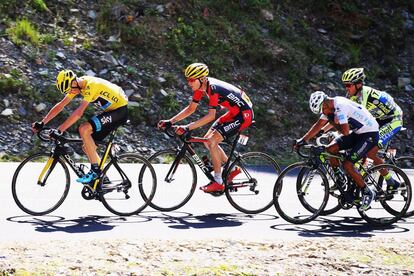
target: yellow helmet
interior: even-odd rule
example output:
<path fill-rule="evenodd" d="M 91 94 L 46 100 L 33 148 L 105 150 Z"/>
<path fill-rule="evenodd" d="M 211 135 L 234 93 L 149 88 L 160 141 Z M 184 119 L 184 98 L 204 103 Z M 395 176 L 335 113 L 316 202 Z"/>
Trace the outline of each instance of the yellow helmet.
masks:
<path fill-rule="evenodd" d="M 364 68 L 351 68 L 343 73 L 342 78 L 342 82 L 345 83 L 354 83 L 363 82 L 366 76 L 365 76 L 364 72 Z"/>
<path fill-rule="evenodd" d="M 56 79 L 56 86 L 59 91 L 64 94 L 69 92 L 71 88 L 71 84 L 73 80 L 75 80 L 77 76 L 76 75 L 72 70 L 63 70 L 59 72 Z"/>
<path fill-rule="evenodd" d="M 206 76 L 208 76 L 209 72 L 208 66 L 202 63 L 192 63 L 194 64 L 190 64 L 185 70 L 185 77 L 188 78 L 200 78 Z"/>

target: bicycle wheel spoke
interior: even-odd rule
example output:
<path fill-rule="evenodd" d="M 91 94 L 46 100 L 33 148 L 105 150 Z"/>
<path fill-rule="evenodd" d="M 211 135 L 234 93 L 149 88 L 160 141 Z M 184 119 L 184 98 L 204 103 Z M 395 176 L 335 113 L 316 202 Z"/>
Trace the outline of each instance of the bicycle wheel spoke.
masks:
<path fill-rule="evenodd" d="M 197 178 L 195 168 L 189 157 L 185 156 L 178 160 L 176 160 L 177 153 L 176 150 L 164 150 L 154 154 L 149 159 L 157 175 L 157 189 L 153 199 L 151 200 L 150 207 L 160 211 L 170 211 L 178 209 L 187 203 L 194 193 L 197 183 Z M 141 193 L 144 198 L 147 194 L 143 191 Z"/>
<path fill-rule="evenodd" d="M 273 191 L 275 208 L 278 212 L 286 221 L 297 224 L 306 223 L 316 218 L 324 208 L 328 200 L 329 194 L 328 182 L 325 175 L 322 170 L 309 167 L 305 163 L 299 162 L 301 163 L 292 164 L 284 170 L 282 172 L 278 179 Z"/>
<path fill-rule="evenodd" d="M 273 201 L 272 194 L 273 186 L 276 181 L 280 171 L 279 165 L 269 156 L 263 153 L 255 152 L 243 154 L 240 160 L 236 160 L 230 167 L 228 175 L 237 166 L 241 167 L 240 173 L 233 178 L 226 188 L 226 196 L 233 207 L 242 212 L 253 214 L 262 212 L 268 209 L 272 205 Z"/>
<path fill-rule="evenodd" d="M 12 186 L 12 191 L 14 199 L 20 209 L 29 214 L 34 215 L 45 215 L 57 209 L 63 202 L 68 194 L 70 182 L 69 176 L 69 172 L 63 161 L 59 159 L 54 161 L 47 165 L 47 161 L 50 160 L 49 155 L 45 153 L 39 153 L 29 157 L 22 162 L 17 169 L 13 177 Z M 38 180 L 39 176 L 43 176 L 41 180 Z"/>
<path fill-rule="evenodd" d="M 403 170 L 403 172 L 407 175 L 409 180 L 412 186 L 414 183 L 414 156 L 403 156 L 401 157 L 400 157 L 395 160 L 396 164 L 399 168 Z M 414 215 L 414 203 L 411 199 L 411 203 L 405 215 L 403 216 L 408 217 L 409 217 Z"/>
<path fill-rule="evenodd" d="M 119 215 L 132 215 L 141 212 L 149 203 L 155 192 L 156 186 L 156 180 L 155 173 L 149 162 L 142 157 L 136 154 L 125 154 L 119 156 L 114 160 L 110 162 L 104 170 L 100 185 L 100 194 L 102 202 L 107 209 L 113 213 Z M 141 188 L 149 196 L 146 198 L 142 198 L 140 191 Z"/>
<path fill-rule="evenodd" d="M 370 208 L 363 212 L 359 211 L 362 217 L 371 224 L 388 225 L 398 221 L 406 212 L 409 206 L 411 199 L 411 187 L 407 175 L 400 169 L 395 166 L 387 164 L 372 167 L 368 172 L 368 174 L 365 178 L 365 183 L 377 191 L 377 195 L 375 199 L 371 204 Z M 400 182 L 401 187 L 394 192 L 389 193 L 386 191 L 387 183 L 384 178 L 380 173 L 380 170 L 384 170 L 385 168 L 391 175 L 393 179 Z"/>

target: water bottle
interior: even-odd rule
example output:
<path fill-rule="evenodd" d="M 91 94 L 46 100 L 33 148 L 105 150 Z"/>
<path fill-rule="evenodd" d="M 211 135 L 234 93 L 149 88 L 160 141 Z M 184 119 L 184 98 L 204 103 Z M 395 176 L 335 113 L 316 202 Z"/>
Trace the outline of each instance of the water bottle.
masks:
<path fill-rule="evenodd" d="M 210 172 L 213 171 L 213 168 L 211 163 L 209 159 L 205 154 L 202 158 L 202 160 L 205 166 L 207 167 Z"/>

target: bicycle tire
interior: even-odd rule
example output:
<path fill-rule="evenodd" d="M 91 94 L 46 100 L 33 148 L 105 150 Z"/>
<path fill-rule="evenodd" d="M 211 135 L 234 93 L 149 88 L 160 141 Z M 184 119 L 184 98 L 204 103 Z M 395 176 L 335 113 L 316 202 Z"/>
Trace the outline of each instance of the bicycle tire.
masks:
<path fill-rule="evenodd" d="M 101 177 L 98 192 L 102 203 L 111 213 L 121 216 L 128 216 L 140 213 L 142 211 L 148 206 L 155 193 L 157 184 L 155 171 L 147 159 L 138 154 L 132 153 L 125 153 L 115 157 L 105 166 Z M 140 190 L 146 190 L 149 195 L 146 199 L 141 198 Z M 144 166 L 147 173 L 145 177 L 141 172 Z M 103 182 L 105 178 L 109 179 L 109 183 Z M 136 175 L 132 175 L 132 171 L 138 174 Z"/>
<path fill-rule="evenodd" d="M 369 224 L 385 226 L 393 224 L 402 218 L 405 214 L 410 204 L 412 195 L 411 185 L 406 174 L 400 169 L 397 166 L 389 164 L 381 164 L 369 168 L 364 178 L 367 185 L 374 186 L 377 191 L 377 196 L 372 202 L 370 207 L 368 210 L 364 211 L 357 209 L 362 218 L 368 222 Z M 386 196 L 385 190 L 386 186 L 384 179 L 378 171 L 383 169 L 386 169 L 394 175 L 397 174 L 399 179 L 404 180 L 406 192 L 397 198 L 400 194 L 395 194 L 391 197 Z"/>
<path fill-rule="evenodd" d="M 395 159 L 395 164 L 405 172 L 409 179 L 411 184 L 413 184 L 414 182 L 414 156 L 402 156 Z M 404 217 L 410 217 L 414 215 L 414 207 L 413 198 L 409 207 Z"/>
<path fill-rule="evenodd" d="M 70 186 L 70 174 L 64 160 L 59 157 L 52 167 L 52 164 L 45 173 L 43 177 L 47 177 L 47 183 L 43 186 L 39 185 L 33 175 L 40 175 L 40 173 L 46 165 L 45 160 L 49 160 L 51 154 L 40 152 L 29 156 L 20 163 L 15 172 L 12 179 L 12 192 L 13 198 L 19 208 L 26 213 L 35 216 L 40 216 L 48 214 L 57 209 L 64 201 L 68 194 Z M 65 183 L 64 187 L 53 184 L 60 183 L 65 179 Z M 63 188 L 63 191 L 59 191 L 59 194 L 53 191 L 59 188 Z M 20 182 L 25 185 L 20 190 Z M 19 191 L 25 192 L 22 195 Z M 34 202 L 33 206 L 28 206 Z M 35 173 L 39 170 L 39 174 Z M 50 188 L 49 191 L 45 189 Z"/>
<path fill-rule="evenodd" d="M 197 185 L 197 175 L 195 167 L 191 159 L 188 155 L 184 155 L 179 164 L 180 171 L 175 173 L 179 178 L 177 183 L 177 179 L 172 179 L 169 184 L 165 179 L 165 176 L 172 164 L 176 160 L 177 154 L 177 149 L 165 149 L 167 150 L 162 150 L 155 153 L 148 159 L 153 166 L 157 176 L 157 191 L 149 204 L 150 207 L 156 210 L 166 212 L 177 210 L 186 204 L 190 200 L 194 193 Z M 140 190 L 141 195 L 144 199 L 147 198 L 145 191 Z M 191 180 L 185 185 L 182 184 L 185 178 Z"/>
<path fill-rule="evenodd" d="M 257 214 L 265 211 L 271 207 L 273 203 L 273 198 L 272 194 L 273 186 L 277 179 L 281 171 L 280 167 L 276 161 L 270 156 L 261 152 L 249 152 L 240 156 L 240 158 L 233 161 L 229 167 L 225 179 L 227 179 L 232 170 L 238 165 L 241 169 L 241 173 L 234 178 L 232 182 L 226 184 L 225 193 L 230 204 L 239 211 L 248 214 Z M 246 180 L 250 183 L 245 186 Z"/>
<path fill-rule="evenodd" d="M 275 208 L 279 215 L 285 220 L 294 224 L 300 224 L 307 223 L 317 218 L 324 209 L 329 199 L 329 183 L 323 170 L 318 167 L 314 168 L 305 162 L 298 162 L 288 166 L 282 171 L 275 184 L 273 192 L 273 200 Z M 309 190 L 310 184 L 303 191 L 303 193 L 312 194 L 311 198 L 320 202 L 318 208 L 314 207 L 311 212 L 305 208 L 300 201 L 297 186 L 297 173 L 305 168 L 306 169 L 312 169 L 316 171 L 319 177 L 315 178 L 315 174 L 310 181 L 315 180 L 311 190 L 310 188 Z M 295 199 L 297 194 L 299 203 L 292 203 Z M 295 178 L 294 183 L 290 183 L 289 178 Z M 315 202 L 312 206 L 318 206 Z"/>
<path fill-rule="evenodd" d="M 298 194 L 299 199 L 302 204 L 308 211 L 312 212 L 316 212 L 318 210 L 312 206 L 311 205 L 306 199 L 304 195 L 300 193 L 301 188 L 302 184 L 302 180 L 306 173 L 310 171 L 309 167 L 306 169 L 304 168 L 299 171 L 298 176 L 296 183 Z M 343 209 L 342 208 L 337 199 L 337 198 L 330 196 L 328 200 L 327 204 L 324 210 L 320 212 L 320 214 L 318 215 L 325 216 L 330 215 L 335 213 L 341 209 Z M 335 201 L 334 206 L 327 209 L 329 201 L 331 199 Z M 328 178 L 327 178 L 329 183 L 331 183 Z"/>

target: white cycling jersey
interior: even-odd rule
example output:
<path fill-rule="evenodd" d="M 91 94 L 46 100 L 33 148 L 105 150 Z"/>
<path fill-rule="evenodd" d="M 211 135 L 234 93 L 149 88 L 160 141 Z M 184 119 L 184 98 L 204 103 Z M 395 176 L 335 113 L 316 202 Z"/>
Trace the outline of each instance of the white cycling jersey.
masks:
<path fill-rule="evenodd" d="M 334 112 L 334 122 L 337 124 L 343 124 L 348 123 L 351 129 L 357 134 L 359 134 L 371 132 L 375 132 L 379 131 L 379 126 L 375 118 L 371 115 L 369 111 L 361 105 L 350 100 L 344 97 L 337 96 L 333 98 L 335 111 Z M 321 119 L 329 120 L 328 116 L 322 114 Z"/>

